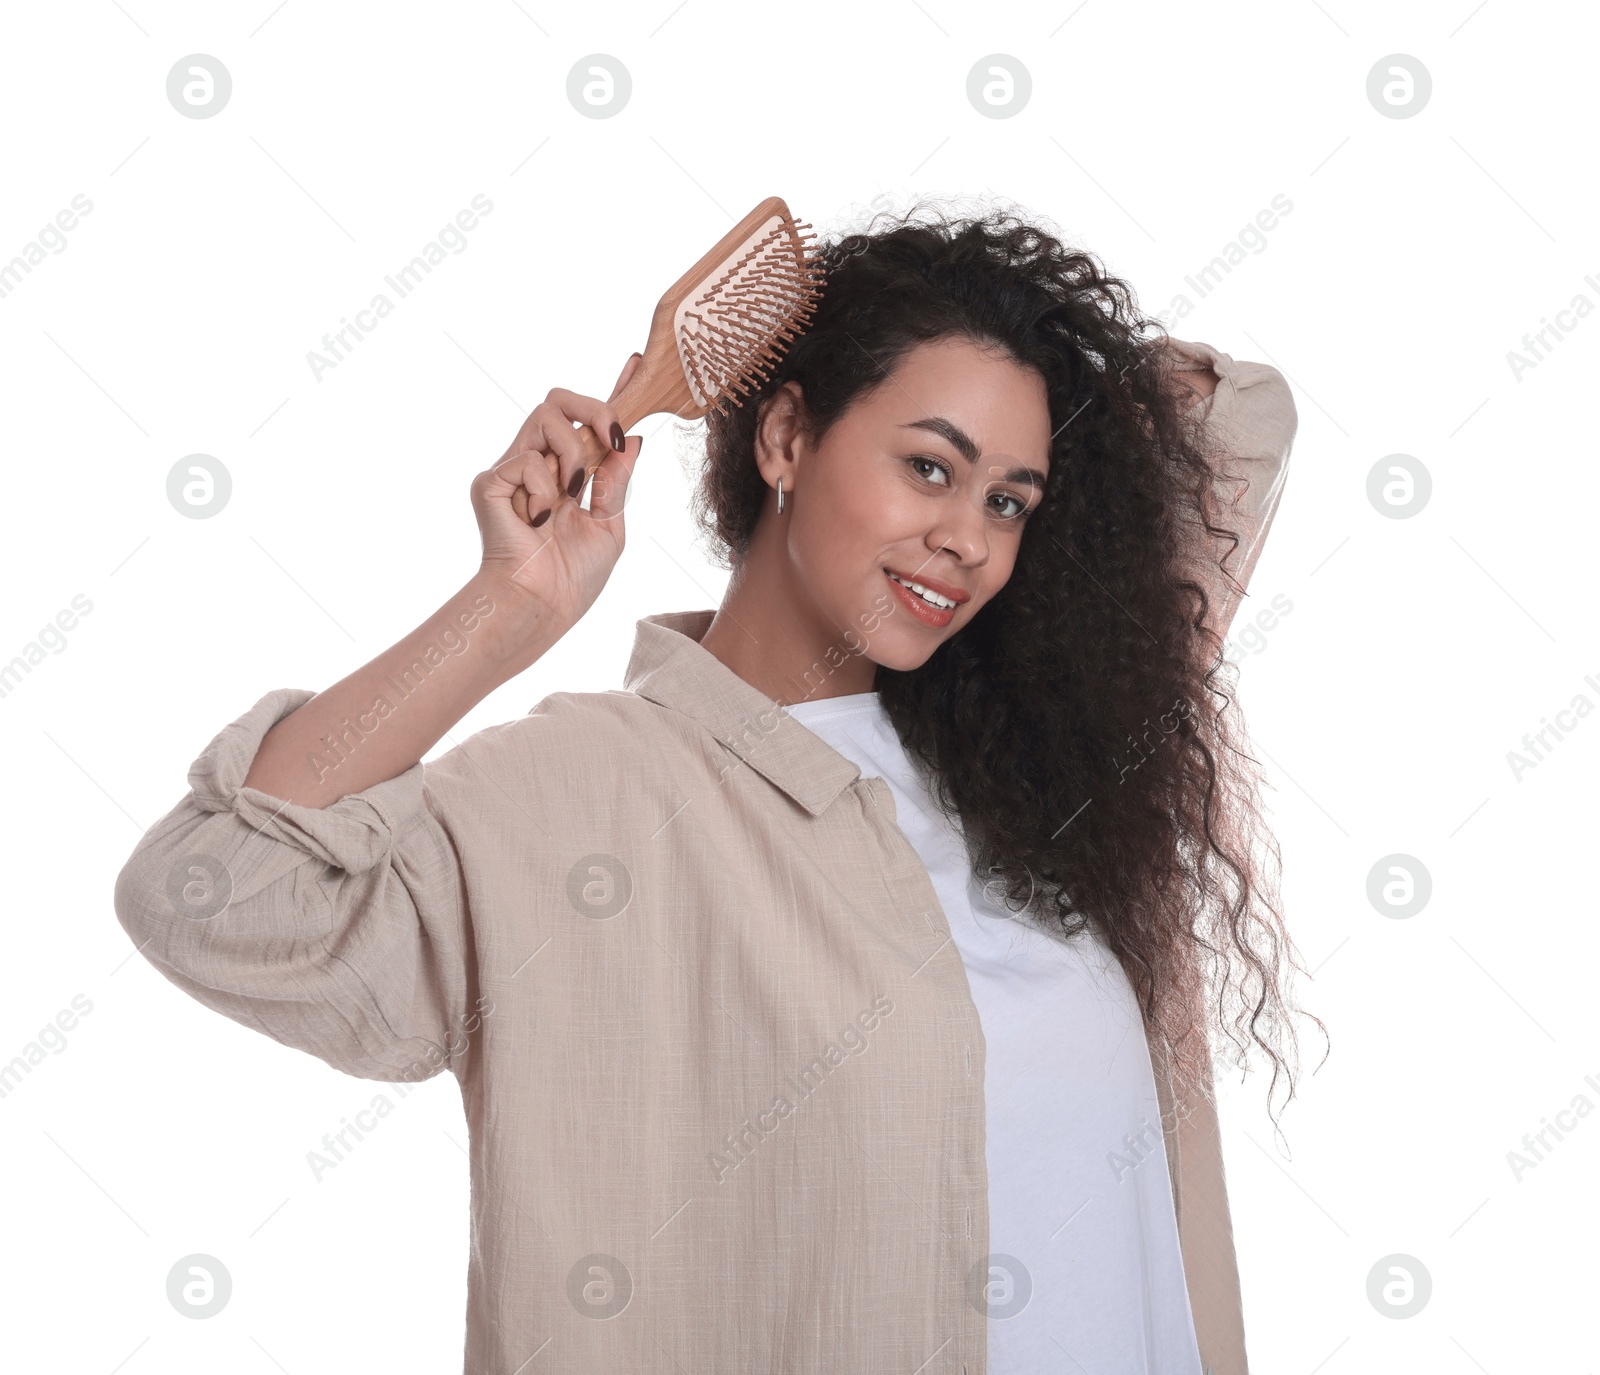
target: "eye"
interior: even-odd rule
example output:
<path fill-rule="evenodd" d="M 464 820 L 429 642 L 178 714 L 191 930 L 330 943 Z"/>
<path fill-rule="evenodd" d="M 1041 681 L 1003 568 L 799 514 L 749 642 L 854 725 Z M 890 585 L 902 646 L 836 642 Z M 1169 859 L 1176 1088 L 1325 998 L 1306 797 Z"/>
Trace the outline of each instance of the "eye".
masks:
<path fill-rule="evenodd" d="M 936 481 L 935 485 L 953 486 L 953 474 L 950 464 L 927 455 L 912 455 L 906 460 L 918 474 L 931 482 L 935 481 L 932 474 L 921 469 L 916 465 L 925 465 L 942 475 L 942 484 Z M 991 506 L 991 510 L 1001 519 L 1008 520 L 1024 519 L 1031 514 L 1027 500 L 1007 491 L 997 491 L 991 495 L 1000 498 L 1002 503 L 1010 503 L 1011 509 Z"/>
<path fill-rule="evenodd" d="M 952 474 L 950 467 L 943 462 L 925 455 L 913 455 L 907 461 L 914 467 L 918 464 L 927 464 L 944 475 L 944 485 L 950 485 Z M 931 475 L 927 473 L 920 473 L 920 475 L 931 479 Z"/>

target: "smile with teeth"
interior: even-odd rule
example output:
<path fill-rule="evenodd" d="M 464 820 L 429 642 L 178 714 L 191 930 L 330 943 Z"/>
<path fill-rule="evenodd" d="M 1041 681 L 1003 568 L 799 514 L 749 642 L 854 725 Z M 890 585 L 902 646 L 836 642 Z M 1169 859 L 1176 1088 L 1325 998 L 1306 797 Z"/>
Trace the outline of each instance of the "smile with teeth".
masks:
<path fill-rule="evenodd" d="M 958 604 L 953 600 L 930 590 L 917 583 L 899 577 L 892 572 L 888 572 L 889 577 L 915 593 L 931 605 L 942 610 L 954 610 Z"/>

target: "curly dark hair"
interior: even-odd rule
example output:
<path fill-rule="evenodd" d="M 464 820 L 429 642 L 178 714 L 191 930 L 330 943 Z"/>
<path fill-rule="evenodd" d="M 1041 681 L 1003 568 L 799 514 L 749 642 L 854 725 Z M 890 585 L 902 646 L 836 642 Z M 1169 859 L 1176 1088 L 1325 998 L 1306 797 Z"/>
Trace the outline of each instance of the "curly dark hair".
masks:
<path fill-rule="evenodd" d="M 1025 525 L 1012 577 L 971 622 L 911 672 L 877 667 L 875 689 L 909 755 L 926 770 L 936 803 L 961 822 L 974 872 L 1016 916 L 1068 937 L 1090 925 L 1116 955 L 1166 1053 L 1181 1104 L 1193 1088 L 1214 1102 L 1213 1048 L 1247 1073 L 1252 1042 L 1273 1061 L 1269 1105 L 1282 1073 L 1295 1096 L 1295 1036 L 1284 963 L 1301 970 L 1277 905 L 1278 846 L 1270 838 L 1258 856 L 1259 780 L 1231 689 L 1214 599 L 1239 535 L 1219 522 L 1213 453 L 1163 365 L 1164 328 L 1139 312 L 1132 289 L 1095 259 L 1003 209 L 957 218 L 919 202 L 887 225 L 811 244 L 826 283 L 813 319 L 747 395 L 707 416 L 705 461 L 693 515 L 724 567 L 739 566 L 769 492 L 753 459 L 760 403 L 790 378 L 802 385 L 804 430 L 814 442 L 920 343 L 955 336 L 998 349 L 1045 380 L 1053 435 L 1045 499 Z"/>

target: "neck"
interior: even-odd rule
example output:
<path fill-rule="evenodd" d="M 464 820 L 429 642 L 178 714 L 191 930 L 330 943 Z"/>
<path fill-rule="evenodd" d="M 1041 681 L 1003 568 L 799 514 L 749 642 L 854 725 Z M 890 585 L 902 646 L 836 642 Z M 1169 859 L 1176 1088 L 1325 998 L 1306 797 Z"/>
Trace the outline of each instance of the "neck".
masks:
<path fill-rule="evenodd" d="M 784 559 L 781 568 L 770 540 L 756 539 L 742 565 L 736 569 L 723 600 L 700 644 L 740 677 L 782 705 L 873 691 L 877 665 L 859 651 L 861 636 L 847 636 L 823 620 L 814 604 L 799 587 L 792 564 Z"/>

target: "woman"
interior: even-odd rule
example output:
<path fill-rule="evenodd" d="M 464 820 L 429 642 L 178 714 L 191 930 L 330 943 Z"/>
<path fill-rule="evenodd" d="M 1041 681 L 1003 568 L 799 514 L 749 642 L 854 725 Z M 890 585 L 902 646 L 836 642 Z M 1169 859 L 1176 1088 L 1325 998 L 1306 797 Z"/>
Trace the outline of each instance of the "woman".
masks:
<path fill-rule="evenodd" d="M 482 697 L 538 660 L 592 605 L 624 547 L 624 490 L 640 452 L 607 403 L 557 388 L 471 491 L 485 549 L 480 570 L 414 633 L 322 694 L 280 688 L 220 733 L 190 770 L 191 793 L 142 840 L 116 886 L 118 918 L 155 966 L 205 1004 L 354 1075 L 392 1081 L 455 1073 L 470 1122 L 473 1191 L 466 1371 L 904 1371 L 961 1375 L 1058 1369 L 1244 1372 L 1242 1320 L 1211 1091 L 1208 1026 L 1292 1073 L 1281 968 L 1293 952 L 1256 863 L 1254 786 L 1219 681 L 1222 641 L 1276 508 L 1296 417 L 1277 372 L 1162 337 L 1096 260 L 1009 216 L 917 219 L 826 245 L 827 286 L 818 314 L 753 395 L 711 418 L 698 515 L 734 573 L 720 609 L 645 617 L 621 692 L 556 695 L 425 765 L 417 761 Z M 575 421 L 613 439 L 585 510 Z"/>

